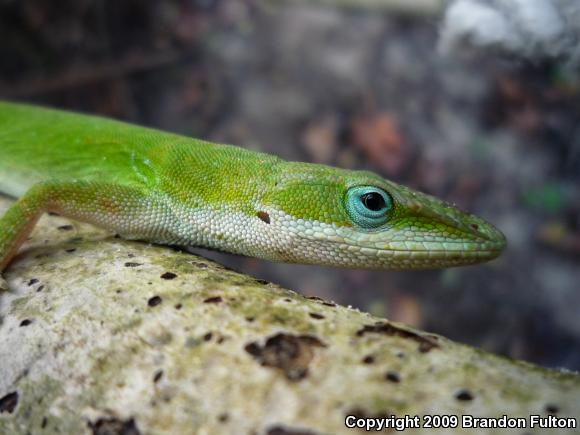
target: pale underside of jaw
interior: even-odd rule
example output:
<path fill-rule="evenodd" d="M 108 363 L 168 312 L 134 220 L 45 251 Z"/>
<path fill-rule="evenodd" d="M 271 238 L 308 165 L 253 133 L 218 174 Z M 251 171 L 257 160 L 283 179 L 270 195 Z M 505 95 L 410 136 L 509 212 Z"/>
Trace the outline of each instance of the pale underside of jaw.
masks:
<path fill-rule="evenodd" d="M 376 250 L 372 252 L 361 250 L 357 252 L 322 248 L 318 247 L 305 248 L 286 255 L 283 261 L 318 264 L 351 268 L 404 270 L 409 269 L 425 269 L 466 265 L 484 262 L 499 256 L 499 251 L 418 251 L 398 251 Z"/>
<path fill-rule="evenodd" d="M 292 247 L 287 251 L 284 259 L 302 263 L 313 263 L 354 268 L 379 269 L 421 269 L 458 266 L 484 262 L 496 258 L 502 251 L 492 246 L 472 243 L 451 243 L 452 249 L 430 249 L 426 247 L 419 249 L 410 249 L 404 246 L 387 249 L 372 248 L 335 241 L 331 242 L 323 239 L 314 239 L 302 236 L 294 239 Z"/>
<path fill-rule="evenodd" d="M 363 240 L 359 240 L 350 234 L 346 238 L 344 234 L 338 235 L 339 229 L 323 223 L 324 228 L 317 228 L 310 232 L 296 232 L 294 249 L 302 250 L 306 260 L 332 265 L 338 264 L 350 267 L 375 268 L 410 269 L 456 266 L 465 265 L 487 261 L 499 256 L 504 246 L 504 242 L 485 240 L 479 241 L 455 239 L 447 239 L 430 235 L 428 237 L 439 241 L 400 240 L 396 241 L 388 240 L 388 236 L 382 237 L 363 235 Z"/>
<path fill-rule="evenodd" d="M 382 269 L 412 269 L 457 266 L 483 262 L 497 257 L 504 246 L 497 241 L 489 240 L 461 239 L 459 230 L 453 239 L 434 233 L 424 234 L 416 232 L 394 231 L 390 233 L 360 233 L 348 228 L 313 220 L 298 219 L 274 207 L 258 207 L 259 211 L 268 215 L 268 223 L 256 216 L 237 212 L 223 211 L 212 214 L 211 222 L 208 226 L 218 229 L 223 238 L 213 240 L 209 247 L 216 249 L 278 261 L 317 264 L 355 268 Z M 205 239 L 210 237 L 208 232 L 208 236 L 188 241 L 195 245 L 208 246 Z M 191 216 L 191 222 L 203 222 L 203 216 Z"/>
<path fill-rule="evenodd" d="M 355 252 L 362 252 L 369 255 L 419 255 L 442 256 L 462 254 L 478 256 L 482 253 L 499 252 L 504 248 L 504 241 L 463 239 L 456 235 L 452 238 L 431 233 L 414 233 L 412 237 L 398 233 L 389 233 L 368 235 L 344 231 L 343 227 L 336 227 L 326 224 L 318 224 L 326 227 L 319 230 L 315 229 L 311 231 L 295 232 L 298 238 L 326 243 L 330 245 L 340 245 L 340 249 Z"/>

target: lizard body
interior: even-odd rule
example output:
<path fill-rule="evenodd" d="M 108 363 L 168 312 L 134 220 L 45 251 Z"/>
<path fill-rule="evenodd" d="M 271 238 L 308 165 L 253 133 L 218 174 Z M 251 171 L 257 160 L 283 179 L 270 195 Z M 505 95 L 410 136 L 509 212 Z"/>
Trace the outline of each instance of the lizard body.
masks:
<path fill-rule="evenodd" d="M 316 164 L 286 161 L 274 156 L 228 145 L 221 145 L 99 117 L 0 101 L 0 192 L 19 198 L 0 219 L 0 271 L 5 269 L 43 212 L 50 211 L 113 230 L 126 238 L 162 243 L 204 247 L 277 261 L 372 269 L 408 269 L 446 267 L 477 263 L 497 257 L 505 246 L 505 237 L 489 223 L 431 196 L 414 191 L 367 171 L 353 171 Z"/>

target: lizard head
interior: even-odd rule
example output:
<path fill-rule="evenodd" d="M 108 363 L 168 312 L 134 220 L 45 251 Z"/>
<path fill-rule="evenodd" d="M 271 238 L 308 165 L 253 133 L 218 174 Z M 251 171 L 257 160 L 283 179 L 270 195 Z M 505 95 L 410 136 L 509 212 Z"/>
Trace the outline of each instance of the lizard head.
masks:
<path fill-rule="evenodd" d="M 305 163 L 283 162 L 273 185 L 260 202 L 267 212 L 269 224 L 279 236 L 272 257 L 283 261 L 358 268 L 385 269 L 410 269 L 458 266 L 482 262 L 496 258 L 507 244 L 504 235 L 492 225 L 481 218 L 465 212 L 441 200 L 400 185 L 367 171 L 352 171 Z"/>

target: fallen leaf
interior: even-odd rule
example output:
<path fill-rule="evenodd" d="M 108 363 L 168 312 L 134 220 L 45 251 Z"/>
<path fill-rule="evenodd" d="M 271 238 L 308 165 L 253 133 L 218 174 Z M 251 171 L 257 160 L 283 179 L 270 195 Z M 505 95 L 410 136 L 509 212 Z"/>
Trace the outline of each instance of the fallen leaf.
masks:
<path fill-rule="evenodd" d="M 395 120 L 392 115 L 386 112 L 382 112 L 374 115 L 366 116 L 361 116 L 354 119 L 351 126 L 353 143 L 365 154 L 367 158 L 390 175 L 398 175 L 402 169 L 406 160 L 407 156 L 406 142 L 399 129 Z"/>

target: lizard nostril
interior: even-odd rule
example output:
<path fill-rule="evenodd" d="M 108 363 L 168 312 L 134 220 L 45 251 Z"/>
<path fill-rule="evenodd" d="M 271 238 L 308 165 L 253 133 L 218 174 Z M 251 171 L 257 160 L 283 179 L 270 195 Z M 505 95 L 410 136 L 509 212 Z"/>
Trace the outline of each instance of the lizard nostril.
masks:
<path fill-rule="evenodd" d="M 479 226 L 477 224 L 473 223 L 469 225 L 471 226 L 470 227 L 475 230 L 479 230 Z"/>

